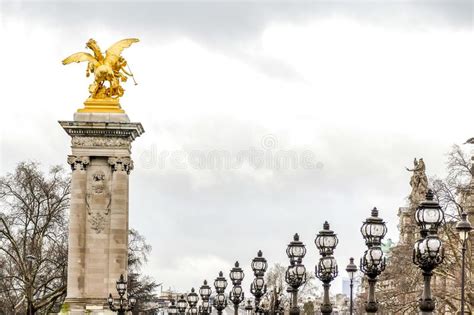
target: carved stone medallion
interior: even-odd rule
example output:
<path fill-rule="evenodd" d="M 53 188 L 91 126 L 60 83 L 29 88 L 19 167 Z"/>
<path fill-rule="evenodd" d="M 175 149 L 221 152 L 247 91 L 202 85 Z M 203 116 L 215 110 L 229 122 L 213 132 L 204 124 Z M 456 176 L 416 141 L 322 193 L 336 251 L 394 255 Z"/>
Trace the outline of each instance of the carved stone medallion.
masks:
<path fill-rule="evenodd" d="M 86 195 L 86 204 L 89 217 L 89 221 L 91 224 L 91 228 L 97 233 L 101 233 L 105 226 L 105 217 L 110 213 L 111 200 L 112 200 L 108 181 L 105 172 L 101 170 L 97 170 L 90 175 L 90 185 L 88 191 Z"/>

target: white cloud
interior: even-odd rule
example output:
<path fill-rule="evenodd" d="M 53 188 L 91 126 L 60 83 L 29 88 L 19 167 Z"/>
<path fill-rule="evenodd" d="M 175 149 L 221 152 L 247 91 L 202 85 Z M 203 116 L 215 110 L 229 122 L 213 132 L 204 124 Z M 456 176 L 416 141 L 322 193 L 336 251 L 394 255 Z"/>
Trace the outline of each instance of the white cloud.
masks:
<path fill-rule="evenodd" d="M 409 191 L 409 174 L 402 169 L 416 157 L 424 157 L 430 175 L 444 173 L 444 154 L 452 143 L 459 143 L 472 136 L 470 109 L 473 103 L 472 76 L 474 72 L 472 30 L 463 28 L 424 26 L 395 28 L 336 14 L 331 17 L 316 17 L 290 22 L 276 18 L 256 29 L 251 37 L 233 37 L 215 46 L 194 33 L 181 31 L 164 33 L 148 31 L 132 34 L 104 23 L 99 30 L 92 24 L 78 31 L 61 20 L 48 21 L 3 15 L 0 34 L 8 49 L 0 49 L 2 98 L 1 174 L 11 170 L 16 162 L 26 159 L 38 160 L 45 164 L 65 164 L 70 139 L 55 121 L 70 118 L 86 97 L 88 81 L 84 76 L 85 65 L 62 66 L 60 61 L 69 54 L 82 49 L 89 35 L 94 35 L 103 48 L 121 37 L 138 36 L 142 41 L 124 52 L 139 83 L 137 87 L 128 82 L 122 103 L 132 120 L 142 122 L 147 132 L 134 143 L 134 157 L 138 165 L 131 177 L 131 224 L 146 236 L 154 248 L 153 257 L 147 269 L 159 281 L 182 290 L 199 285 L 203 277 L 215 277 L 220 269 L 227 270 L 235 259 L 248 264 L 260 247 L 270 262 L 286 262 L 284 250 L 293 233 L 299 231 L 308 247 L 308 269 L 318 259 L 312 240 L 324 221 L 329 220 L 341 239 L 336 258 L 343 267 L 350 256 L 358 257 L 363 249 L 363 243 L 358 231 L 360 223 L 375 204 L 389 223 L 389 236 L 396 238 L 397 211 Z M 158 151 L 223 150 L 234 152 L 260 146 L 262 136 L 275 134 L 280 150 L 311 150 L 325 166 L 320 170 L 255 170 L 248 166 L 229 171 L 144 167 L 139 159 L 153 147 Z"/>

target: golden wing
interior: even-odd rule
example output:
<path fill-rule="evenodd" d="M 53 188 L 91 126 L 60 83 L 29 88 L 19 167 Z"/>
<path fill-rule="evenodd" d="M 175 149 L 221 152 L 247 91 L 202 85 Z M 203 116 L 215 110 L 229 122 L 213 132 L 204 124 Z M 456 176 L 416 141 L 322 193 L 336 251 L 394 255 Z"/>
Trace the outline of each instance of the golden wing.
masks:
<path fill-rule="evenodd" d="M 128 39 L 124 39 L 119 41 L 115 43 L 107 49 L 106 54 L 106 58 L 112 55 L 119 56 L 124 49 L 129 47 L 134 43 L 139 42 L 139 39 L 135 38 L 130 38 Z"/>
<path fill-rule="evenodd" d="M 78 62 L 88 61 L 94 63 L 94 64 L 98 62 L 97 61 L 91 54 L 83 52 L 80 52 L 73 54 L 62 61 L 63 65 L 65 65 L 69 64 L 73 62 L 80 63 Z"/>

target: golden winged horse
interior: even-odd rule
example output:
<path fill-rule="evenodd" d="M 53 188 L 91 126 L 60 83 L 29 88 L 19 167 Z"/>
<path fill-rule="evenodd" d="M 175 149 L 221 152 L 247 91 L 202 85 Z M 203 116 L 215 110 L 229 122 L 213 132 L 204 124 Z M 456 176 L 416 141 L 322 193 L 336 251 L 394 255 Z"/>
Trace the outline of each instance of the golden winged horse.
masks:
<path fill-rule="evenodd" d="M 90 39 L 86 44 L 86 48 L 91 49 L 94 55 L 86 52 L 78 52 L 64 59 L 62 62 L 65 65 L 75 62 L 77 63 L 87 61 L 88 65 L 86 71 L 86 76 L 89 77 L 92 72 L 95 77 L 94 82 L 89 86 L 90 98 L 95 99 L 117 99 L 123 95 L 124 91 L 120 83 L 127 81 L 127 75 L 133 78 L 133 74 L 125 69 L 127 62 L 121 55 L 122 51 L 140 40 L 133 38 L 129 38 L 118 41 L 107 49 L 104 57 L 97 43 L 94 39 Z M 107 80 L 108 86 L 104 85 Z"/>

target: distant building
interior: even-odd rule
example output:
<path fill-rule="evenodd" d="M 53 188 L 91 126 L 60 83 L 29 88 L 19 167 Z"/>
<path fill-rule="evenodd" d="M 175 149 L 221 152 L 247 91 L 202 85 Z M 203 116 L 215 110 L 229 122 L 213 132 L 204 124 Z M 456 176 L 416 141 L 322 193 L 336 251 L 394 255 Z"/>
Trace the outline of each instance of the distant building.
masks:
<path fill-rule="evenodd" d="M 350 279 L 348 278 L 342 278 L 342 293 L 347 296 L 350 296 Z"/>

